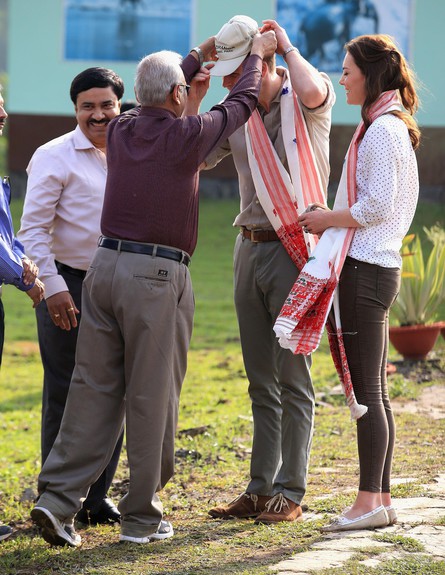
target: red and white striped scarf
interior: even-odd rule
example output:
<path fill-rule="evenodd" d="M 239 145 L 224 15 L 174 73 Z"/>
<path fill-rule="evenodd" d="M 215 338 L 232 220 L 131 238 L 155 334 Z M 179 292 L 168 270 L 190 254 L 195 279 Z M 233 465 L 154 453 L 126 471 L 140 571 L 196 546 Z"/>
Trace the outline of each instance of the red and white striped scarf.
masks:
<path fill-rule="evenodd" d="M 269 220 L 296 266 L 302 269 L 317 241 L 312 235 L 304 232 L 297 222 L 298 215 L 302 214 L 309 204 L 316 202 L 325 203 L 326 199 L 323 192 L 314 154 L 301 107 L 293 90 L 286 70 L 286 77 L 283 86 L 280 100 L 281 124 L 283 138 L 290 174 L 286 171 L 271 142 L 259 113 L 256 109 L 246 125 L 246 141 L 249 163 L 258 199 Z"/>
<path fill-rule="evenodd" d="M 279 315 L 274 327 L 281 346 L 290 349 L 296 354 L 309 354 L 317 349 L 320 342 L 324 327 L 329 318 L 328 334 L 331 351 L 353 418 L 357 419 L 366 413 L 367 408 L 356 403 L 343 342 L 338 301 L 337 287 L 341 271 L 354 234 L 354 228 L 328 228 L 321 237 L 316 247 L 300 273 Z M 333 210 L 338 210 L 350 207 L 356 202 L 356 171 L 358 147 L 365 131 L 362 121 L 355 131 L 346 156 Z M 370 117 L 372 122 L 379 116 L 393 109 L 401 109 L 397 91 L 383 92 L 370 109 Z M 332 306 L 334 311 L 329 316 Z"/>

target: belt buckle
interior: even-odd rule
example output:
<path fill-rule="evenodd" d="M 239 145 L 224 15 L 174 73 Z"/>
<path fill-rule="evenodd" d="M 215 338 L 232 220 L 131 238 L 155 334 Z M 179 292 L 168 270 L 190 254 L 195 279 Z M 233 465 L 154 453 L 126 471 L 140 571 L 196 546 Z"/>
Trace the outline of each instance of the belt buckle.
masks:
<path fill-rule="evenodd" d="M 260 243 L 260 240 L 255 239 L 255 235 L 257 232 L 261 232 L 261 230 L 255 230 L 251 229 L 250 232 L 250 241 L 254 243 Z"/>

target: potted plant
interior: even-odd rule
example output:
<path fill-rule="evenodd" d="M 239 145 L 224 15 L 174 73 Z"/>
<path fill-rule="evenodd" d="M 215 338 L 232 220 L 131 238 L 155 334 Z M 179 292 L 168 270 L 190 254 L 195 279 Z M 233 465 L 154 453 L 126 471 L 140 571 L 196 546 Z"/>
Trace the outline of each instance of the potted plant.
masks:
<path fill-rule="evenodd" d="M 390 327 L 390 340 L 398 352 L 406 359 L 411 359 L 415 360 L 424 359 L 434 346 L 438 336 L 445 323 L 436 321 L 440 305 L 445 301 L 445 231 L 437 225 L 429 229 L 424 229 L 427 237 L 433 244 L 429 257 L 425 258 L 420 238 L 413 235 L 407 236 L 402 247 L 401 253 L 403 257 L 403 270 L 399 295 L 391 310 L 399 325 Z"/>

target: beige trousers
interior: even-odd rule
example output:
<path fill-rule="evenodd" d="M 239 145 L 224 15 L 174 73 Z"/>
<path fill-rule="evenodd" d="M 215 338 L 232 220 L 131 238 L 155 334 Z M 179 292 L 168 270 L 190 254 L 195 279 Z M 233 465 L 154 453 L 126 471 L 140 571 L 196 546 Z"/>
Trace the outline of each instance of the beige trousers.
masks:
<path fill-rule="evenodd" d="M 172 476 L 174 469 L 174 439 L 177 422 L 179 397 L 186 370 L 188 349 L 191 336 L 194 310 L 194 301 L 189 269 L 183 264 L 163 258 L 98 248 L 84 282 L 82 298 L 83 312 L 79 334 L 75 368 L 59 435 L 39 477 L 40 503 L 61 520 L 69 521 L 81 506 L 82 501 L 109 461 L 125 421 L 127 450 L 130 473 L 129 489 L 118 505 L 122 517 L 121 532 L 126 535 L 143 537 L 155 532 L 162 517 L 162 504 L 156 494 Z"/>

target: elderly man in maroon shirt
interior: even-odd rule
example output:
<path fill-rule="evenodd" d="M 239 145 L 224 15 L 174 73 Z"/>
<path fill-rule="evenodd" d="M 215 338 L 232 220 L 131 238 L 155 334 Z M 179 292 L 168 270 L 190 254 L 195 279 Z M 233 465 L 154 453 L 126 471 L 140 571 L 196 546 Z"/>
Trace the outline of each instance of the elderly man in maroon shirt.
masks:
<path fill-rule="evenodd" d="M 118 117 L 109 126 L 107 149 L 108 175 L 101 226 L 103 235 L 84 282 L 83 295 L 83 313 L 78 340 L 77 359 L 60 433 L 39 477 L 40 499 L 30 515 L 40 527 L 43 538 L 53 545 L 80 546 L 80 536 L 74 531 L 72 520 L 89 488 L 108 463 L 125 420 L 130 478 L 129 491 L 118 504 L 122 517 L 120 541 L 144 543 L 173 536 L 173 527 L 163 517 L 163 508 L 157 493 L 172 476 L 174 465 L 174 439 L 180 391 L 186 370 L 187 353 L 192 330 L 194 302 L 188 266 L 197 242 L 199 168 L 210 152 L 247 121 L 257 104 L 261 80 L 262 58 L 273 53 L 276 47 L 275 33 L 269 32 L 255 37 L 241 77 L 223 102 L 202 115 L 195 115 L 209 84 L 209 70 L 199 65 L 215 56 L 214 39 L 210 38 L 192 51 L 181 63 L 180 55 L 165 51 L 149 55 L 139 63 L 134 90 L 141 107 Z"/>

